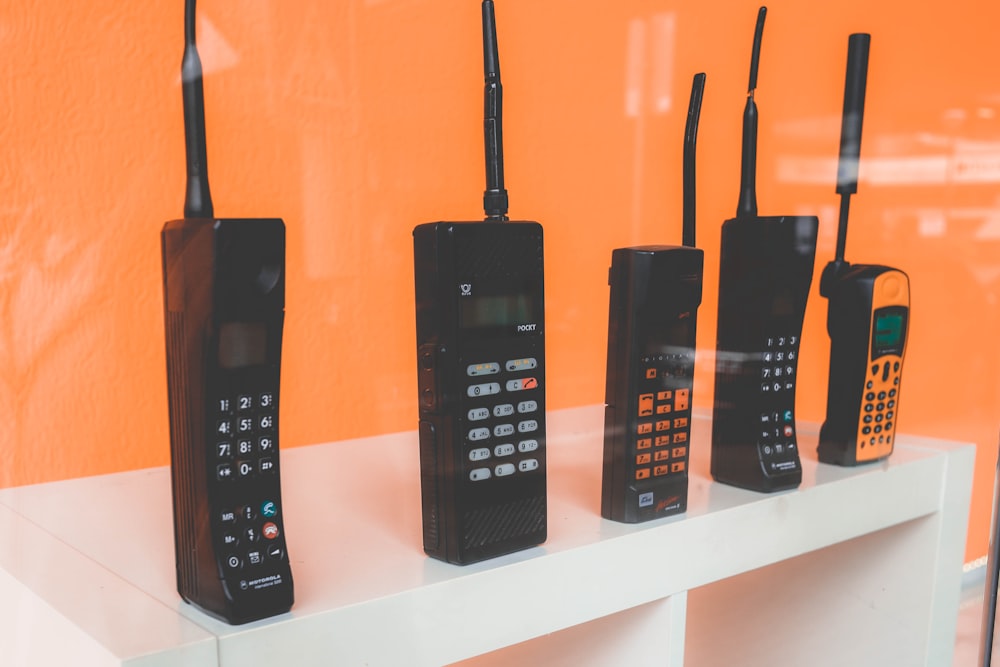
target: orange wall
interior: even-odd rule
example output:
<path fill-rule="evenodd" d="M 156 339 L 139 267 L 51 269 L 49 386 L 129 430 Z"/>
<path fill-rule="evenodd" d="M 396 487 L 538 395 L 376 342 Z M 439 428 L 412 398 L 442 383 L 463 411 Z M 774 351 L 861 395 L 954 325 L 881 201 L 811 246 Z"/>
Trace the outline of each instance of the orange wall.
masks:
<path fill-rule="evenodd" d="M 288 227 L 288 278 L 281 424 L 284 447 L 415 428 L 411 229 L 419 222 L 482 216 L 480 4 L 473 0 L 201 1 L 199 36 L 205 69 L 210 172 L 219 216 L 282 216 Z M 167 464 L 168 450 L 159 248 L 159 226 L 181 213 L 184 177 L 179 81 L 183 2 L 4 3 L 0 17 L 0 487 Z M 1000 69 L 994 40 L 1000 5 L 967 0 L 940 5 L 852 0 L 821 3 L 781 1 L 770 4 L 760 72 L 760 211 L 820 215 L 819 269 L 833 254 L 837 200 L 833 189 L 847 38 L 851 31 L 873 32 L 860 192 L 854 201 L 847 259 L 896 265 L 910 272 L 914 305 L 900 428 L 904 431 L 976 442 L 979 448 L 967 558 L 985 554 L 1000 410 L 1000 356 L 994 343 L 1000 322 Z M 756 4 L 747 0 L 497 1 L 506 101 L 507 176 L 512 216 L 540 220 L 546 228 L 549 405 L 554 409 L 603 401 L 608 255 L 615 246 L 679 240 L 681 134 L 692 73 L 709 73 L 700 134 L 699 240 L 706 251 L 705 301 L 701 310 L 695 404 L 710 406 L 720 223 L 736 211 L 740 124 Z M 802 341 L 799 417 L 822 419 L 828 347 L 824 306 L 814 285 Z"/>

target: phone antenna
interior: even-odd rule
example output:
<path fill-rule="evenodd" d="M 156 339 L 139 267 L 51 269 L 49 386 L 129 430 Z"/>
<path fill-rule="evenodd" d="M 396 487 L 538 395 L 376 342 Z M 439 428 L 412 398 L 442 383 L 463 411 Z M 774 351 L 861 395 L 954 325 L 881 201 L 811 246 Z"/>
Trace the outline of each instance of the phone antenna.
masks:
<path fill-rule="evenodd" d="M 186 0 L 185 9 L 185 44 L 181 70 L 187 168 L 187 184 L 184 208 L 184 217 L 189 218 L 212 218 L 214 214 L 207 174 L 207 147 L 205 126 L 202 66 L 196 45 L 196 0 Z"/>
<path fill-rule="evenodd" d="M 706 73 L 699 73 L 694 75 L 687 116 L 683 154 L 683 218 L 682 245 L 695 248 L 696 216 L 696 146 L 698 127 L 706 77 Z"/>
<path fill-rule="evenodd" d="M 830 297 L 838 275 L 851 265 L 844 260 L 849 212 L 850 196 L 857 192 L 860 149 L 867 78 L 870 35 L 863 33 L 850 34 L 845 85 L 841 138 L 836 190 L 841 197 L 835 258 L 827 264 L 822 273 L 820 283 L 820 296 Z"/>
<path fill-rule="evenodd" d="M 500 78 L 499 61 L 493 0 L 483 0 L 482 6 L 485 87 L 484 92 L 484 123 L 486 170 L 486 189 L 484 193 L 484 209 L 487 221 L 502 222 L 508 220 L 508 193 L 504 186 L 503 146 L 502 131 L 502 87 Z"/>
<path fill-rule="evenodd" d="M 850 195 L 857 193 L 860 150 L 868 67 L 870 35 L 865 33 L 850 34 L 844 95 L 844 100 L 836 192 L 841 196 L 835 262 L 843 262 L 845 253 L 850 199 Z"/>
<path fill-rule="evenodd" d="M 763 5 L 759 10 L 755 30 L 752 52 L 750 73 L 747 98 L 743 120 L 742 157 L 741 162 L 741 181 L 737 217 L 757 216 L 756 185 L 756 164 L 758 117 L 754 94 L 757 84 L 757 77 L 762 37 L 767 8 Z"/>

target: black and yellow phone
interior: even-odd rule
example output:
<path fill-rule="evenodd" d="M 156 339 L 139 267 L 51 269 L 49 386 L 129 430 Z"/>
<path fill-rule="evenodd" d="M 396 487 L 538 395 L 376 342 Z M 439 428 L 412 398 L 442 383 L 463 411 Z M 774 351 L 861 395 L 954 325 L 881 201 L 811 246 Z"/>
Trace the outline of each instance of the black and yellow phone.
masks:
<path fill-rule="evenodd" d="M 823 271 L 819 294 L 829 300 L 827 327 L 831 342 L 831 349 L 826 418 L 820 433 L 818 457 L 821 462 L 851 466 L 884 459 L 892 453 L 897 430 L 901 383 L 910 312 L 910 292 L 908 276 L 901 270 L 881 265 L 848 263 L 844 259 L 850 194 L 857 192 L 859 154 L 865 96 L 870 35 L 859 33 L 850 36 L 849 43 L 837 191 L 841 199 L 836 255 Z"/>

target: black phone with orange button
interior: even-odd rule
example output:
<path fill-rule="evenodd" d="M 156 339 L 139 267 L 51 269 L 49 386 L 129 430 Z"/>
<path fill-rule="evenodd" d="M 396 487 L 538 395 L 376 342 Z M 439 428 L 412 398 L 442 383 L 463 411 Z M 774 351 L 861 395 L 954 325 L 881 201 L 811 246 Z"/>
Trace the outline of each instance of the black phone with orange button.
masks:
<path fill-rule="evenodd" d="M 167 222 L 161 233 L 173 507 L 177 590 L 184 600 L 229 623 L 240 624 L 287 612 L 293 604 L 293 581 L 287 549 L 280 479 L 278 410 L 285 286 L 285 224 L 279 218 L 225 219 L 215 217 L 208 185 L 201 67 L 195 44 L 195 1 L 187 0 L 182 84 L 187 148 L 188 185 L 183 218 Z"/>
<path fill-rule="evenodd" d="M 827 265 L 821 278 L 820 293 L 829 300 L 827 327 L 831 342 L 830 366 L 826 417 L 820 431 L 818 457 L 821 462 L 850 466 L 884 459 L 892 453 L 897 429 L 902 373 L 910 311 L 910 291 L 908 277 L 903 271 L 887 266 L 844 262 L 850 195 L 856 193 L 870 36 L 861 33 L 850 35 L 837 191 L 842 197 L 835 259 Z"/>
<path fill-rule="evenodd" d="M 813 273 L 819 221 L 815 216 L 793 215 L 759 216 L 755 188 L 758 116 L 755 93 L 766 7 L 760 7 L 755 29 L 748 92 L 744 109 L 740 192 L 736 217 L 723 222 L 720 253 L 714 406 L 712 417 L 711 474 L 717 482 L 766 493 L 796 488 L 801 482 L 802 472 L 794 413 L 800 340 Z"/>
<path fill-rule="evenodd" d="M 420 224 L 413 230 L 419 406 L 419 439 L 424 553 L 454 564 L 467 564 L 538 545 L 547 537 L 543 228 L 538 222 L 507 220 L 508 198 L 503 179 L 501 124 L 501 91 L 493 1 L 482 2 L 484 50 L 487 188 L 484 194 L 484 222 L 440 222 Z"/>
<path fill-rule="evenodd" d="M 602 496 L 602 517 L 630 524 L 685 512 L 687 505 L 691 414 L 698 308 L 701 302 L 704 253 L 695 247 L 694 180 L 694 149 L 705 76 L 699 73 L 694 79 L 686 129 L 684 179 L 683 246 L 644 246 L 614 249 L 609 277 L 610 292 Z"/>

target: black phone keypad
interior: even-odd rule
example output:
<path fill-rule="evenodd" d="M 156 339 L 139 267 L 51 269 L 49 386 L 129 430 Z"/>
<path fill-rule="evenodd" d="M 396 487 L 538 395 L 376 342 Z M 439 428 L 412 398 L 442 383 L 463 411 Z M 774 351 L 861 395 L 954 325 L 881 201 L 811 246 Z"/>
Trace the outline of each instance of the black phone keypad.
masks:
<path fill-rule="evenodd" d="M 215 400 L 214 422 L 215 436 L 214 459 L 210 472 L 215 478 L 217 507 L 215 521 L 219 558 L 225 575 L 248 575 L 269 563 L 280 562 L 286 558 L 281 513 L 278 478 L 278 457 L 277 392 L 266 388 L 251 391 L 245 388 L 219 395 Z"/>
<path fill-rule="evenodd" d="M 798 336 L 775 334 L 765 338 L 760 369 L 760 388 L 764 401 L 759 415 L 760 423 L 758 450 L 766 472 L 779 473 L 794 470 L 800 466 L 797 448 L 794 413 L 795 381 L 796 377 L 799 341 Z"/>
<path fill-rule="evenodd" d="M 868 449 L 876 451 L 878 456 L 891 454 L 901 372 L 901 357 L 889 355 L 872 363 L 867 374 L 860 416 L 858 451 Z"/>

